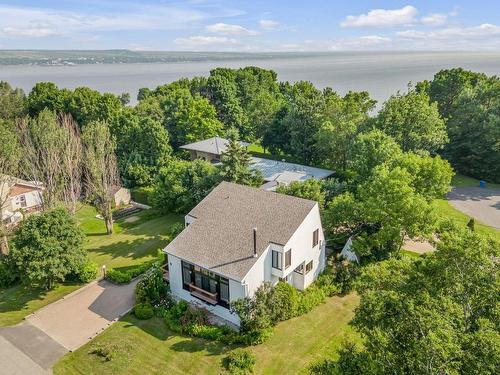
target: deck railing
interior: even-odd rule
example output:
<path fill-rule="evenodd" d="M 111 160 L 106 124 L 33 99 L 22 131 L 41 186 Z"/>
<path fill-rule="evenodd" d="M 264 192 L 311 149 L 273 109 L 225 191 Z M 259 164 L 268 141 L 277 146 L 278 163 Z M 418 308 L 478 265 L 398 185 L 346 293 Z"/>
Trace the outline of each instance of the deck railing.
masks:
<path fill-rule="evenodd" d="M 217 299 L 217 293 L 212 293 L 205 290 L 196 286 L 193 284 L 189 284 L 190 291 L 191 295 L 201 299 L 206 302 L 210 304 L 217 304 L 218 300 Z"/>

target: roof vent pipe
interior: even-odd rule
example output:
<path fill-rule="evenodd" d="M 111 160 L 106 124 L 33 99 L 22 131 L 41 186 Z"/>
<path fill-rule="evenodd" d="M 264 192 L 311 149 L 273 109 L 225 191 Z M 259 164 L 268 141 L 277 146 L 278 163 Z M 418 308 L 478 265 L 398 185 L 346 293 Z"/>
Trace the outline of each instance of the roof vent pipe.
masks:
<path fill-rule="evenodd" d="M 257 228 L 253 228 L 253 256 L 256 257 L 257 257 Z"/>

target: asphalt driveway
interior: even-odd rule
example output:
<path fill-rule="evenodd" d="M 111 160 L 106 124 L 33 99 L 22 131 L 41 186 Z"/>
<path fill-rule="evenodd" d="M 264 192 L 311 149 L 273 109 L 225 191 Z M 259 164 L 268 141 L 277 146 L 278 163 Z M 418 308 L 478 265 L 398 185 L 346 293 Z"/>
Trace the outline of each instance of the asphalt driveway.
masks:
<path fill-rule="evenodd" d="M 80 347 L 108 327 L 134 306 L 135 302 L 134 290 L 137 280 L 127 285 L 119 286 L 106 281 L 94 282 L 47 306 L 30 315 L 18 326 L 0 328 L 0 356 L 1 364 L 0 373 L 6 375 L 29 374 L 41 374 L 50 369 L 63 355 Z"/>
<path fill-rule="evenodd" d="M 451 205 L 465 214 L 476 219 L 484 224 L 495 228 L 500 229 L 500 189 L 494 189 L 474 187 L 454 187 L 447 197 Z"/>

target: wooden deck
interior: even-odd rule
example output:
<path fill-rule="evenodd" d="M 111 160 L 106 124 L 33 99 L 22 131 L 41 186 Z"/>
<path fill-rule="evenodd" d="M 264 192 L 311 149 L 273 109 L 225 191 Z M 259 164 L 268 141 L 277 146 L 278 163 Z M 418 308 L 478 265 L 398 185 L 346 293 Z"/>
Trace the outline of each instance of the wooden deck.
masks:
<path fill-rule="evenodd" d="M 213 305 L 217 304 L 218 300 L 217 299 L 217 293 L 211 293 L 202 289 L 192 284 L 189 285 L 191 295 L 192 295 L 208 303 Z"/>

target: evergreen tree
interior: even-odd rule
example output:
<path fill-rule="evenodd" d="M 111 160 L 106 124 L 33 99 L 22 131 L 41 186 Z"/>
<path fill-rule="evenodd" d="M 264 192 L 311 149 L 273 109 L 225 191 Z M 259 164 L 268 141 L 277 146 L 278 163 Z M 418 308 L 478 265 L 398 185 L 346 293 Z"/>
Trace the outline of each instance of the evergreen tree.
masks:
<path fill-rule="evenodd" d="M 262 181 L 261 176 L 255 171 L 250 168 L 251 157 L 245 148 L 240 144 L 238 130 L 232 129 L 228 131 L 227 136 L 229 140 L 228 146 L 221 158 L 222 165 L 220 167 L 220 175 L 223 180 L 251 186 L 258 186 Z"/>

